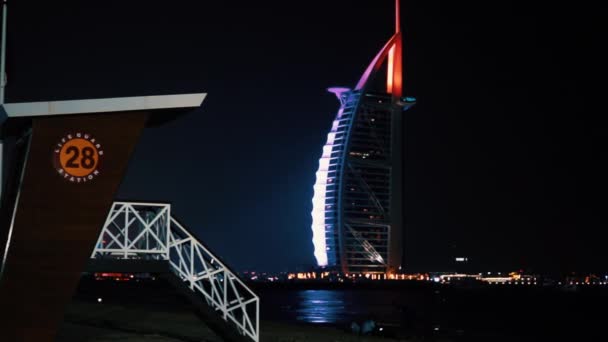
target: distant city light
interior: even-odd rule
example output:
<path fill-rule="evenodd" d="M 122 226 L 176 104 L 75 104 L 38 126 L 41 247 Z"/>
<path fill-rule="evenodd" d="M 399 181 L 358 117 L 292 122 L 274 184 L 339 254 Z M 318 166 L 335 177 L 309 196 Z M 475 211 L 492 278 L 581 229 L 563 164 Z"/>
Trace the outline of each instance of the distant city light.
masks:
<path fill-rule="evenodd" d="M 304 272 L 294 273 L 281 272 L 280 274 L 263 273 L 260 277 L 252 277 L 251 272 L 246 272 L 245 276 L 249 281 L 264 282 L 276 282 L 293 281 L 354 283 L 365 282 L 381 282 L 406 281 L 431 282 L 441 286 L 468 286 L 474 283 L 494 287 L 504 287 L 509 286 L 521 288 L 530 286 L 537 287 L 549 287 L 576 286 L 599 286 L 608 285 L 608 282 L 598 281 L 604 279 L 591 274 L 587 276 L 566 277 L 562 279 L 544 279 L 538 274 L 529 274 L 521 273 L 521 270 L 513 272 L 485 272 L 481 274 L 475 273 L 449 273 L 445 272 L 417 273 L 406 274 L 398 272 L 393 273 L 373 272 L 344 273 L 334 270 L 329 271 L 326 267 Z M 586 281 L 580 281 L 582 277 Z"/>

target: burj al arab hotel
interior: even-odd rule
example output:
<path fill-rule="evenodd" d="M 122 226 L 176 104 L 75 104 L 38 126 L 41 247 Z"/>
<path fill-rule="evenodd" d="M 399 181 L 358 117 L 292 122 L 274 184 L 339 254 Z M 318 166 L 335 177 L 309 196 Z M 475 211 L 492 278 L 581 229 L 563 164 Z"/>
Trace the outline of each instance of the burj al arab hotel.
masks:
<path fill-rule="evenodd" d="M 397 271 L 401 265 L 403 257 L 403 113 L 414 104 L 415 98 L 403 97 L 402 34 L 400 23 L 400 4 L 397 0 L 395 33 L 372 60 L 354 88 L 334 87 L 327 89 L 336 95 L 340 102 L 340 106 L 322 151 L 314 187 L 312 222 L 314 253 L 318 265 L 328 267 L 344 273 L 391 273 Z M 379 78 L 386 76 L 386 83 Z"/>

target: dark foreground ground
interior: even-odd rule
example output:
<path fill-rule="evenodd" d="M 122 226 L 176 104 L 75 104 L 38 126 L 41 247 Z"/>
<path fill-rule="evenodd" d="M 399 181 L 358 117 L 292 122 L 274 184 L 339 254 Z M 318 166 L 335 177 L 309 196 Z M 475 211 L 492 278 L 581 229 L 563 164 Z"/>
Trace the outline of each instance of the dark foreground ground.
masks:
<path fill-rule="evenodd" d="M 604 340 L 608 333 L 605 329 L 608 316 L 608 289 L 601 287 L 584 287 L 576 290 L 538 287 L 497 287 L 459 288 L 425 284 L 390 286 L 350 286 L 334 288 L 303 287 L 299 285 L 260 284 L 255 287 L 262 300 L 261 341 L 511 341 L 536 341 L 555 340 L 578 341 L 588 339 Z M 220 341 L 218 337 L 202 323 L 194 313 L 194 308 L 161 280 L 119 283 L 84 279 L 67 311 L 57 341 Z M 334 291 L 342 298 L 355 298 L 384 328 L 382 333 L 376 331 L 377 336 L 358 336 L 349 331 L 349 318 L 335 321 L 331 324 L 314 324 L 298 323 L 298 293 L 313 291 Z M 346 307 L 346 314 L 362 309 Z M 103 298 L 99 304 L 96 298 Z"/>
<path fill-rule="evenodd" d="M 222 341 L 216 335 L 202 324 L 194 314 L 187 312 L 168 312 L 137 309 L 116 305 L 103 305 L 103 309 L 92 303 L 83 303 L 75 302 L 70 306 L 69 311 L 70 318 L 66 319 L 57 338 L 57 342 L 79 342 L 83 341 L 108 342 L 145 342 Z M 338 341 L 378 342 L 396 340 L 370 336 L 362 337 L 347 333 L 338 328 L 281 323 L 261 321 L 261 341 L 277 342 Z"/>
<path fill-rule="evenodd" d="M 161 280 L 132 282 L 94 281 L 90 279 L 83 279 L 73 300 L 68 307 L 56 341 L 61 342 L 108 342 L 112 341 L 131 342 L 168 342 L 221 341 L 194 313 L 195 309 L 167 284 Z M 376 336 L 361 336 L 353 334 L 344 326 L 301 324 L 293 322 L 262 320 L 260 324 L 261 341 L 275 342 L 350 341 L 370 342 L 387 341 L 417 341 L 418 339 L 391 338 Z"/>

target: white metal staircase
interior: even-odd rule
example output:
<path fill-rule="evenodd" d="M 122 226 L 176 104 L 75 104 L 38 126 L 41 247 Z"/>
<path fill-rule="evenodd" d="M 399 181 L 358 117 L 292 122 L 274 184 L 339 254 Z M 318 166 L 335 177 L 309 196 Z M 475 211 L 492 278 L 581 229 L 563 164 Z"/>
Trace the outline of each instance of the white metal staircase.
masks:
<path fill-rule="evenodd" d="M 91 258 L 99 259 L 140 260 L 159 260 L 168 262 L 171 270 L 193 291 L 203 296 L 207 304 L 217 312 L 226 321 L 234 324 L 239 333 L 259 342 L 259 298 L 244 282 L 216 257 L 193 235 L 171 215 L 171 204 L 152 203 L 115 202 L 107 217 Z"/>

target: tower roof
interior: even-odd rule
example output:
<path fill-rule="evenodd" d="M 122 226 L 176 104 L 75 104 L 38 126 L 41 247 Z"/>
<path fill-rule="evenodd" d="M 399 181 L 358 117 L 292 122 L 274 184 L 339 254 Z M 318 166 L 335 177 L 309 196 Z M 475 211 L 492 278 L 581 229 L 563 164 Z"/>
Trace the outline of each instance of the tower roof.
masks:
<path fill-rule="evenodd" d="M 149 96 L 88 99 L 60 101 L 26 102 L 22 103 L 8 103 L 0 104 L 0 128 L 6 120 L 12 119 L 32 117 L 66 115 L 93 113 L 106 113 L 132 111 L 145 110 L 154 112 L 164 110 L 182 110 L 199 107 L 202 103 L 206 96 L 206 93 L 196 93 L 192 94 L 181 94 Z"/>

